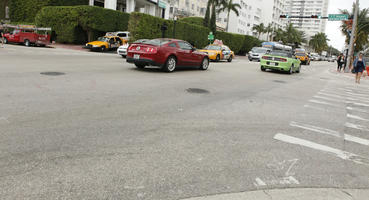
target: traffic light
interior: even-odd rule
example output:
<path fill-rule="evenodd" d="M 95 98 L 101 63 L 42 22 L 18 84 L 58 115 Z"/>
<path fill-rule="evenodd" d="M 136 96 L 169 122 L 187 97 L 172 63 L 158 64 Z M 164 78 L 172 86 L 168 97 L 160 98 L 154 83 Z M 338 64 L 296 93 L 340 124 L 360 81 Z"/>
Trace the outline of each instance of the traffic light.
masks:
<path fill-rule="evenodd" d="M 319 15 L 311 15 L 311 18 L 320 19 L 321 19 L 321 16 Z"/>
<path fill-rule="evenodd" d="M 280 15 L 280 18 L 289 18 L 289 15 Z"/>

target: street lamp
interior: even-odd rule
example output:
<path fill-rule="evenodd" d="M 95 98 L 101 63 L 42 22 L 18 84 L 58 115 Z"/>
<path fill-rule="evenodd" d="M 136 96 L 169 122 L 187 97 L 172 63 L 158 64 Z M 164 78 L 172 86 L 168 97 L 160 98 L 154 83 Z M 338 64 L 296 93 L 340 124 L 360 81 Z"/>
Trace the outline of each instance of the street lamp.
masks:
<path fill-rule="evenodd" d="M 177 17 L 178 16 L 174 16 L 173 20 L 174 19 L 173 35 L 173 38 L 175 38 L 176 27 Z"/>

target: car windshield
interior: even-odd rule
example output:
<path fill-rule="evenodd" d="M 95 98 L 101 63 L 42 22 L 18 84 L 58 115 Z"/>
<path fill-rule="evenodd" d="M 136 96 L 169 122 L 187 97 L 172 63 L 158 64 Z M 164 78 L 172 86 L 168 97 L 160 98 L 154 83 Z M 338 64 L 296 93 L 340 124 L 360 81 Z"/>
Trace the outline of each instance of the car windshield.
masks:
<path fill-rule="evenodd" d="M 303 53 L 296 53 L 296 56 L 305 56 L 305 54 Z"/>
<path fill-rule="evenodd" d="M 99 37 L 97 40 L 97 41 L 108 42 L 109 38 L 105 37 Z"/>
<path fill-rule="evenodd" d="M 288 52 L 280 51 L 273 51 L 268 54 L 275 56 L 287 57 L 291 57 L 289 53 Z"/>
<path fill-rule="evenodd" d="M 263 48 L 253 48 L 252 51 L 254 53 L 266 53 L 268 50 L 269 49 Z"/>
<path fill-rule="evenodd" d="M 203 49 L 210 50 L 221 50 L 221 46 L 209 45 L 207 46 Z"/>
<path fill-rule="evenodd" d="M 162 39 L 154 39 L 150 40 L 144 40 L 138 43 L 147 44 L 158 46 L 165 44 L 171 41 L 172 40 Z"/>

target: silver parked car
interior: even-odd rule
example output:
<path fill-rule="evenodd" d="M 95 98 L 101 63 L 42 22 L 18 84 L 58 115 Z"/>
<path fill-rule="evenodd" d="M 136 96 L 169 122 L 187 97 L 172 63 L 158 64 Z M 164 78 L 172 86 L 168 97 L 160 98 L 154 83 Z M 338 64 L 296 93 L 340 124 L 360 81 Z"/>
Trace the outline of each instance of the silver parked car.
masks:
<path fill-rule="evenodd" d="M 268 52 L 270 52 L 270 49 L 269 48 L 259 47 L 253 47 L 249 53 L 248 54 L 248 59 L 251 61 L 255 60 L 259 62 L 260 62 L 261 57 Z"/>

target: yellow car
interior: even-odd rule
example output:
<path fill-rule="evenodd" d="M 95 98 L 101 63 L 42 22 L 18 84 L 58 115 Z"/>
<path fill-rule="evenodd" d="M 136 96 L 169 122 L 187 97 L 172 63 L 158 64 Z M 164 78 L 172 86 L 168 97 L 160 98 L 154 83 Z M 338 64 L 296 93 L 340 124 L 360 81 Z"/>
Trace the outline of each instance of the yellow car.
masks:
<path fill-rule="evenodd" d="M 99 50 L 103 52 L 104 51 L 118 48 L 120 46 L 124 43 L 123 42 L 118 36 L 106 36 L 102 37 L 99 37 L 98 40 L 91 42 L 87 43 L 85 47 L 86 48 L 92 50 Z"/>
<path fill-rule="evenodd" d="M 301 62 L 301 64 L 308 65 L 310 65 L 310 59 L 308 55 L 304 52 L 296 52 L 295 54 L 296 58 L 300 60 Z"/>
<path fill-rule="evenodd" d="M 226 60 L 229 62 L 231 62 L 234 57 L 234 52 L 230 50 L 228 46 L 224 45 L 217 45 L 213 44 L 205 47 L 205 48 L 199 51 L 204 52 L 206 52 L 208 55 L 210 60 L 217 61 L 217 62 L 221 60 Z"/>

